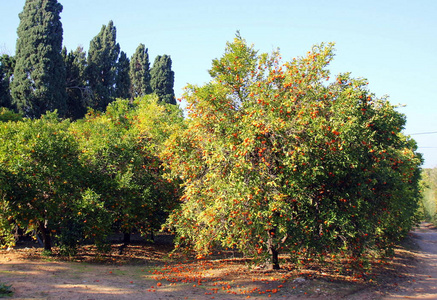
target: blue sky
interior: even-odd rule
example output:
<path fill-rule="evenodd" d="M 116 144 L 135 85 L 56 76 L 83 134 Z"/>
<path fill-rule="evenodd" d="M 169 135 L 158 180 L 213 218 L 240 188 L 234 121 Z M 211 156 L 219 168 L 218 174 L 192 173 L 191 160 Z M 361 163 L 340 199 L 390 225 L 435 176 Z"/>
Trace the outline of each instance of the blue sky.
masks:
<path fill-rule="evenodd" d="M 117 30 L 117 38 L 122 50 L 131 56 L 140 42 L 147 46 L 152 64 L 157 55 L 167 54 L 171 56 L 175 73 L 175 91 L 177 96 L 181 96 L 183 87 L 188 83 L 201 85 L 209 80 L 208 70 L 212 60 L 222 55 L 227 41 L 232 40 L 237 30 L 250 43 L 262 52 L 270 52 L 279 47 L 284 61 L 305 54 L 313 45 L 323 42 L 336 42 L 336 57 L 329 67 L 333 75 L 343 72 L 352 72 L 352 76 L 368 78 L 370 90 L 378 96 L 389 95 L 390 103 L 407 105 L 398 109 L 407 116 L 406 134 L 410 134 L 418 142 L 419 150 L 425 157 L 424 168 L 437 167 L 437 0 L 368 0 L 364 1 L 322 0 L 297 1 L 293 0 L 260 1 L 256 0 L 222 0 L 218 1 L 188 0 L 135 1 L 131 0 L 58 0 L 65 7 L 61 15 L 64 32 L 64 44 L 70 51 L 81 45 L 87 50 L 91 40 L 100 30 L 101 26 L 113 20 Z M 0 13 L 0 53 L 14 54 L 17 28 L 19 23 L 18 15 L 24 6 L 25 0 L 0 0 L 2 9 Z"/>

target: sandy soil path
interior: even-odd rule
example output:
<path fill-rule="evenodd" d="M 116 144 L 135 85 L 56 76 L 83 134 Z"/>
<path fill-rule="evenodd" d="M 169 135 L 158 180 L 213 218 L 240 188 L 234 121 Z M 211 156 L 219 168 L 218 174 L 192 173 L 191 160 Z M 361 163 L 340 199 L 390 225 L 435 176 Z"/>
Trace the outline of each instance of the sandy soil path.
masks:
<path fill-rule="evenodd" d="M 397 290 L 391 293 L 383 299 L 437 299 L 437 229 L 428 223 L 422 223 L 420 227 L 413 232 L 413 241 L 419 246 L 415 253 L 417 259 L 417 263 L 411 271 L 411 278 L 400 286 Z"/>

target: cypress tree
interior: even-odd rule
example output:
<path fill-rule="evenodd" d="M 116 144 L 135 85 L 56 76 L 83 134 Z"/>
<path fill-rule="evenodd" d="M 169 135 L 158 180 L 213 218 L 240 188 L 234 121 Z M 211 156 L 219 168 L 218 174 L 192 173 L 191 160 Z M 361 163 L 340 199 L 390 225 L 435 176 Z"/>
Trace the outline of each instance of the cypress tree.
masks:
<path fill-rule="evenodd" d="M 87 106 L 89 95 L 89 90 L 86 83 L 85 72 L 87 64 L 86 57 L 86 53 L 84 52 L 82 47 L 78 47 L 75 51 L 70 51 L 67 55 L 67 49 L 63 48 L 62 54 L 64 59 L 66 70 L 66 81 L 67 103 L 67 108 L 66 117 L 70 118 L 74 120 L 82 118 L 86 113 Z"/>
<path fill-rule="evenodd" d="M 92 95 L 92 101 L 90 104 L 91 107 L 98 110 L 104 110 L 109 103 L 115 100 L 115 93 L 116 75 L 117 61 L 121 47 L 116 42 L 116 28 L 113 23 L 113 21 L 110 21 L 107 26 L 103 25 L 98 35 L 94 37 L 90 43 L 88 58 L 87 76 Z"/>
<path fill-rule="evenodd" d="M 18 37 L 16 47 L 16 63 L 13 80 L 11 84 L 11 91 L 13 103 L 24 116 L 34 118 L 38 118 L 47 111 L 53 111 L 57 109 L 60 116 L 64 115 L 66 107 L 65 80 L 65 68 L 63 59 L 61 55 L 63 35 L 62 25 L 60 15 L 63 9 L 62 5 L 55 0 L 26 0 L 23 10 L 19 15 L 20 23 L 17 31 Z"/>
<path fill-rule="evenodd" d="M 10 81 L 12 77 L 15 64 L 15 58 L 5 54 L 0 57 L 0 107 L 12 108 L 12 99 L 10 91 Z"/>
<path fill-rule="evenodd" d="M 154 64 L 150 72 L 151 76 L 151 87 L 153 92 L 157 94 L 160 101 L 171 104 L 176 104 L 176 101 L 174 91 L 174 73 L 171 69 L 172 63 L 170 56 L 166 55 L 161 56 L 157 56 L 155 60 Z"/>
<path fill-rule="evenodd" d="M 150 86 L 150 67 L 148 51 L 144 44 L 140 44 L 137 48 L 131 59 L 130 64 L 131 95 L 133 98 L 140 97 L 153 92 Z"/>
<path fill-rule="evenodd" d="M 125 52 L 121 51 L 117 66 L 116 79 L 116 88 L 115 92 L 116 92 L 115 96 L 118 98 L 129 99 L 131 98 L 130 93 L 131 83 L 129 75 L 130 65 L 130 61 Z"/>

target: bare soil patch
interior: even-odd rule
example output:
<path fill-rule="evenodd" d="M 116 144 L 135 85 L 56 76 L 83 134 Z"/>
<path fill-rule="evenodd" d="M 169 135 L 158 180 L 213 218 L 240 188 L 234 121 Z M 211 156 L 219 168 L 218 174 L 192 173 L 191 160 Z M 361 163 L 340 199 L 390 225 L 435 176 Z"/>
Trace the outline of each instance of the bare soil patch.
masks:
<path fill-rule="evenodd" d="M 270 298 L 287 299 L 395 299 L 402 298 L 425 299 L 437 299 L 437 231 L 428 224 L 422 224 L 402 247 L 397 248 L 395 257 L 383 263 L 374 262 L 371 274 L 354 274 L 348 270 L 332 265 L 323 267 L 313 262 L 297 268 L 283 257 L 281 271 L 266 271 L 250 267 L 251 261 L 229 251 L 218 253 L 209 259 L 197 260 L 188 256 L 171 254 L 172 247 L 171 243 L 159 241 L 154 244 L 138 243 L 128 246 L 122 254 L 118 253 L 118 245 L 113 245 L 112 251 L 103 255 L 97 255 L 94 246 L 82 246 L 77 256 L 67 259 L 56 256 L 46 257 L 41 255 L 42 249 L 35 245 L 24 245 L 11 250 L 0 250 L 0 283 L 11 285 L 14 293 L 10 299 L 197 299 L 266 299 Z"/>
<path fill-rule="evenodd" d="M 437 230 L 431 223 L 422 223 L 420 227 L 413 231 L 411 241 L 416 244 L 410 251 L 414 259 L 409 266 L 408 280 L 407 280 L 402 284 L 397 286 L 395 290 L 391 291 L 386 297 L 386 299 L 437 299 Z"/>

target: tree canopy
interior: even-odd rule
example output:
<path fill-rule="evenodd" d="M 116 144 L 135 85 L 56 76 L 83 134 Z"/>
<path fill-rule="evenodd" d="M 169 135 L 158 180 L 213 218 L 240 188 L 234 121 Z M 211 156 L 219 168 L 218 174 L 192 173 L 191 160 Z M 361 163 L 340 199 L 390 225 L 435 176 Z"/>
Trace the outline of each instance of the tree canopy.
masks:
<path fill-rule="evenodd" d="M 68 53 L 66 48 L 63 49 L 62 53 L 66 69 L 66 82 L 67 104 L 67 108 L 66 117 L 76 120 L 85 117 L 87 106 L 90 101 L 91 94 L 86 82 L 86 70 L 87 66 L 86 55 L 82 47 L 78 47 L 77 49 Z"/>
<path fill-rule="evenodd" d="M 279 268 L 278 253 L 285 251 L 297 259 L 298 253 L 322 259 L 325 252 L 339 253 L 358 259 L 372 250 L 390 251 L 395 241 L 408 232 L 417 220 L 415 213 L 418 206 L 421 156 L 417 154 L 415 142 L 401 134 L 406 119 L 385 99 L 379 99 L 369 91 L 365 80 L 352 78 L 349 74 L 341 74 L 331 81 L 327 67 L 333 56 L 333 44 L 315 46 L 304 56 L 282 64 L 279 52 L 260 54 L 238 35 L 234 41 L 228 44 L 223 57 L 213 60 L 211 71 L 212 81 L 202 86 L 188 86 L 183 98 L 188 102 L 187 129 L 173 134 L 163 158 L 172 172 L 183 180 L 183 202 L 180 208 L 174 211 L 166 225 L 179 235 L 178 245 L 190 247 L 202 255 L 217 246 L 237 249 L 250 256 L 268 258 L 270 267 Z"/>
<path fill-rule="evenodd" d="M 47 111 L 52 111 L 57 110 L 61 116 L 65 113 L 66 107 L 65 80 L 65 68 L 63 59 L 61 55 L 63 31 L 60 19 L 60 14 L 62 11 L 62 5 L 55 0 L 27 0 L 22 11 L 19 16 L 20 22 L 17 32 L 18 36 L 15 56 L 16 62 L 13 79 L 11 86 L 11 92 L 14 106 L 27 117 L 38 118 Z"/>
<path fill-rule="evenodd" d="M 10 84 L 15 66 L 15 58 L 5 54 L 0 57 L 0 107 L 12 108 L 12 99 L 10 91 Z"/>
<path fill-rule="evenodd" d="M 102 27 L 99 33 L 91 40 L 87 54 L 80 45 L 76 50 L 68 52 L 65 46 L 62 50 L 63 32 L 60 14 L 63 8 L 56 0 L 27 0 L 20 15 L 20 24 L 17 31 L 18 35 L 15 58 L 4 54 L 0 60 L 0 107 L 12 109 L 26 117 L 38 118 L 47 111 L 57 111 L 60 117 L 76 120 L 84 117 L 88 108 L 104 111 L 108 104 L 119 98 L 132 100 L 155 92 L 162 102 L 176 104 L 174 93 L 174 73 L 171 69 L 171 59 L 168 55 L 157 56 L 153 70 L 150 70 L 148 50 L 144 44 L 140 44 L 130 59 L 121 49 L 116 40 L 116 28 L 112 20 Z"/>
<path fill-rule="evenodd" d="M 149 61 L 148 50 L 144 44 L 140 44 L 137 48 L 131 59 L 130 64 L 130 68 L 131 90 L 132 98 L 141 97 L 152 92 L 150 85 L 150 65 Z"/>
<path fill-rule="evenodd" d="M 131 99 L 131 94 L 130 96 L 131 88 L 131 81 L 129 73 L 130 71 L 130 61 L 125 52 L 121 51 L 117 64 L 116 75 L 116 85 L 115 94 L 116 98 Z"/>
<path fill-rule="evenodd" d="M 11 233 L 11 226 L 15 225 L 22 229 L 35 230 L 41 233 L 46 251 L 51 249 L 52 244 L 51 240 L 52 232 L 58 230 L 60 226 L 65 226 L 65 217 L 70 215 L 79 198 L 85 177 L 81 166 L 78 160 L 78 145 L 68 131 L 69 121 L 60 121 L 55 113 L 49 113 L 37 120 L 26 119 L 22 121 L 4 123 L 0 130 L 0 135 L 3 142 L 0 147 L 0 168 L 3 172 L 1 192 L 0 215 L 2 219 L 8 220 L 0 230 L 3 236 L 9 237 Z"/>
<path fill-rule="evenodd" d="M 89 107 L 103 111 L 109 103 L 115 100 L 115 90 L 116 78 L 117 62 L 120 51 L 120 47 L 116 40 L 116 28 L 113 23 L 113 21 L 110 21 L 107 26 L 103 25 L 99 33 L 92 40 L 89 47 L 88 56 L 87 76 L 92 95 L 91 104 L 90 102 Z"/>
<path fill-rule="evenodd" d="M 107 244 L 107 236 L 114 232 L 148 234 L 159 229 L 169 213 L 178 203 L 179 196 L 178 181 L 173 182 L 165 179 L 161 161 L 158 156 L 167 137 L 181 126 L 183 119 L 179 108 L 173 105 L 159 104 L 156 95 L 150 95 L 133 101 L 119 99 L 109 104 L 105 112 L 90 110 L 85 119 L 72 122 L 59 119 L 56 113 L 47 113 L 39 119 L 22 119 L 8 111 L 1 111 L 0 118 L 3 122 L 0 128 L 0 137 L 4 142 L 0 144 L 0 245 L 13 245 L 13 229 L 18 228 L 26 232 L 34 231 L 41 234 L 46 251 L 52 249 L 53 235 L 64 254 L 74 253 L 76 246 L 85 239 L 92 240 L 103 250 Z"/>
<path fill-rule="evenodd" d="M 150 84 L 151 84 L 152 91 L 158 95 L 160 101 L 170 104 L 176 104 L 176 101 L 174 91 L 174 73 L 171 68 L 172 62 L 170 56 L 166 55 L 160 56 L 159 54 L 156 58 L 152 68 L 150 72 L 151 78 Z"/>

